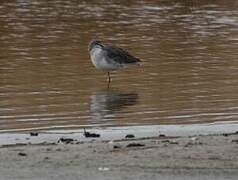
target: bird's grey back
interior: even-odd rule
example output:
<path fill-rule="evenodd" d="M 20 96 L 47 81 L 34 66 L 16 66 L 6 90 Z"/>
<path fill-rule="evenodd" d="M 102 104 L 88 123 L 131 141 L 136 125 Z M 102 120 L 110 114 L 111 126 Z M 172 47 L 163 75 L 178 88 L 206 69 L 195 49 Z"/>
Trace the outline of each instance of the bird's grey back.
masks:
<path fill-rule="evenodd" d="M 102 42 L 96 39 L 94 39 L 89 43 L 89 47 L 88 48 L 90 52 L 93 48 L 97 47 L 101 48 L 104 51 L 106 58 L 107 56 L 106 61 L 107 59 L 110 64 L 111 59 L 112 60 L 119 64 L 135 64 L 141 62 L 140 59 L 137 58 L 133 56 L 125 50 L 121 48 L 113 46 L 109 46 L 102 44 Z"/>
<path fill-rule="evenodd" d="M 120 64 L 133 64 L 141 62 L 140 59 L 137 58 L 133 56 L 126 51 L 121 48 L 116 47 L 112 46 L 105 46 L 104 49 L 108 58 L 112 59 L 116 62 Z"/>

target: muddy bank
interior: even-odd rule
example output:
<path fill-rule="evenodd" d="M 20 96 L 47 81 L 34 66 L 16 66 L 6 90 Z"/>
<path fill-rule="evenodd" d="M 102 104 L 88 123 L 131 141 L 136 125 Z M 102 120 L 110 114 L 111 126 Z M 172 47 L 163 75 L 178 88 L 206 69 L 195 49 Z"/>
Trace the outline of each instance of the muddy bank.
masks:
<path fill-rule="evenodd" d="M 125 139 L 111 141 L 105 140 L 97 141 L 93 140 L 83 141 L 74 140 L 70 141 L 60 141 L 53 143 L 42 143 L 35 145 L 29 144 L 7 145 L 2 145 L 0 149 L 0 179 L 8 180 L 9 179 L 34 179 L 36 180 L 55 179 L 59 180 L 64 179 L 121 179 L 139 179 L 143 180 L 152 179 L 231 179 L 237 179 L 238 175 L 238 158 L 237 154 L 238 144 L 238 132 L 226 133 L 210 135 L 200 135 L 176 137 L 171 137 L 161 135 L 153 138 L 139 138 L 129 137 Z"/>

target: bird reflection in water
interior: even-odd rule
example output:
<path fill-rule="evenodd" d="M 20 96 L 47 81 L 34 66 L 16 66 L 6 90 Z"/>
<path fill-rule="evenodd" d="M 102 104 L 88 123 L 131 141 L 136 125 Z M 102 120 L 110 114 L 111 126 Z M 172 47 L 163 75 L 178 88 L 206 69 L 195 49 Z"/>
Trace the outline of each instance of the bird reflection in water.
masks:
<path fill-rule="evenodd" d="M 90 110 L 93 122 L 94 121 L 103 121 L 107 121 L 115 117 L 115 113 L 117 113 L 121 110 L 129 106 L 132 106 L 136 104 L 138 100 L 138 94 L 134 92 L 124 92 L 116 90 L 112 90 L 108 89 L 103 91 L 99 91 L 92 95 L 91 96 Z"/>

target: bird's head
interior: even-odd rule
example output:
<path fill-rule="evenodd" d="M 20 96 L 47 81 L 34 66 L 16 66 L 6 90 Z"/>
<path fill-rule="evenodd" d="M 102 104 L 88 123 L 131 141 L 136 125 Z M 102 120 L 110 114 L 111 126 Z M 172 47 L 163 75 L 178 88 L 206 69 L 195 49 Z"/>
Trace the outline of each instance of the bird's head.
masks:
<path fill-rule="evenodd" d="M 101 41 L 96 39 L 92 39 L 89 44 L 88 50 L 91 51 L 94 47 L 98 46 L 99 47 L 104 47 L 104 46 Z"/>

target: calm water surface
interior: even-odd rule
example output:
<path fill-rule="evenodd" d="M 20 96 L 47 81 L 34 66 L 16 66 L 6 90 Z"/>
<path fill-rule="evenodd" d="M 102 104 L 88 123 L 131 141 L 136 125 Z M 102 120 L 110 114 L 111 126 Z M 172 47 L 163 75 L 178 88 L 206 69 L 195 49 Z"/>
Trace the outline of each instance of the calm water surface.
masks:
<path fill-rule="evenodd" d="M 148 1 L 90 1 L 59 0 L 53 1 L 43 0 L 39 1 L 14 0 L 0 2 L 0 132 L 19 130 L 42 129 L 73 129 L 85 126 L 99 127 L 108 126 L 143 125 L 220 122 L 238 122 L 238 2 L 233 0 L 219 0 L 209 1 L 205 0 L 163 1 L 152 0 Z M 93 36 L 97 36 L 107 43 L 112 44 L 125 48 L 143 61 L 143 66 L 113 73 L 113 82 L 107 89 L 106 74 L 95 69 L 90 62 L 87 47 L 90 40 Z"/>

